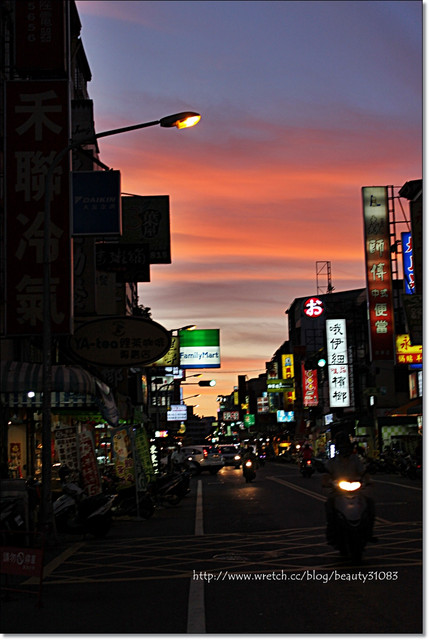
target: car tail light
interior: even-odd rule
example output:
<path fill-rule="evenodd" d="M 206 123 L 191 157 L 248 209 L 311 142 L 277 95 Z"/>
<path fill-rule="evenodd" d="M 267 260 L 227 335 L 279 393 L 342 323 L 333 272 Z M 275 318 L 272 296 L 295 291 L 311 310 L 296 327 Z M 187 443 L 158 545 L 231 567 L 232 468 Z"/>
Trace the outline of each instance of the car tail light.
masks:
<path fill-rule="evenodd" d="M 207 458 L 208 456 L 208 452 L 206 448 L 205 450 L 204 448 L 203 453 L 204 458 Z"/>

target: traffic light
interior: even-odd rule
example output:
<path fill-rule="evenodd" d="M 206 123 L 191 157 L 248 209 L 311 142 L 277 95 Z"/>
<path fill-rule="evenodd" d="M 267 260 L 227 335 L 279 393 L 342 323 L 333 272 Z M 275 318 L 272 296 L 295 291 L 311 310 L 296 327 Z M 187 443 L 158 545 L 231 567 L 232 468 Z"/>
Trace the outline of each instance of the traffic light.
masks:
<path fill-rule="evenodd" d="M 216 385 L 216 380 L 202 380 L 204 381 L 199 381 L 198 384 L 200 386 L 208 386 L 212 387 Z"/>

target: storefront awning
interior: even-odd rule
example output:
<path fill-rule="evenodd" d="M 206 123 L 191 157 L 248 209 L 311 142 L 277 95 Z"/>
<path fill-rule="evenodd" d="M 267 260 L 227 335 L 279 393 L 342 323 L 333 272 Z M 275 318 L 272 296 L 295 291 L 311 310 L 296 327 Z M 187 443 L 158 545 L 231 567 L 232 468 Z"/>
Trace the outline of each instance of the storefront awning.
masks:
<path fill-rule="evenodd" d="M 398 408 L 387 411 L 385 415 L 392 416 L 397 416 L 418 415 L 422 415 L 422 398 L 420 397 L 412 400 Z"/>
<path fill-rule="evenodd" d="M 79 366 L 52 365 L 52 390 L 51 407 L 56 408 L 72 408 L 88 406 L 98 406 L 104 419 L 113 426 L 118 426 L 119 414 L 115 401 L 109 387 L 101 381 Z M 37 408 L 42 406 L 43 376 L 43 365 L 31 363 L 14 361 L 0 361 L 0 388 L 1 400 L 4 405 L 12 407 L 32 407 Z M 35 395 L 31 398 L 27 395 L 31 390 Z"/>

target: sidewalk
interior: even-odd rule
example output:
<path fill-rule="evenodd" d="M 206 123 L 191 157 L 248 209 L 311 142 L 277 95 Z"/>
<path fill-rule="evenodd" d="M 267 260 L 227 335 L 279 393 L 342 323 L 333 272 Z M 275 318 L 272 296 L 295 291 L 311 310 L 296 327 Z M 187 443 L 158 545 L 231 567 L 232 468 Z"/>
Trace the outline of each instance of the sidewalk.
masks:
<path fill-rule="evenodd" d="M 117 584 L 103 583 L 91 584 L 90 579 L 78 584 L 67 578 L 61 583 L 61 566 L 72 555 L 89 541 L 93 541 L 91 553 L 94 549 L 95 538 L 88 536 L 66 534 L 58 536 L 57 541 L 48 543 L 45 548 L 44 575 L 48 576 L 55 570 L 58 574 L 57 584 L 42 583 L 41 599 L 42 607 L 38 607 L 39 578 L 10 576 L 14 587 L 31 591 L 29 593 L 1 590 L 1 603 L 0 632 L 4 634 L 19 634 L 108 633 L 121 632 L 129 626 L 129 620 L 125 625 L 115 619 L 115 613 L 129 611 L 136 596 L 135 588 L 132 582 L 123 581 Z M 153 528 L 148 521 L 133 519 L 118 519 L 114 521 L 106 539 L 110 541 L 138 538 L 154 535 L 154 528 L 157 532 L 163 524 L 162 514 L 159 522 Z M 134 633 L 142 633 L 141 619 L 139 615 Z M 162 591 L 159 595 L 161 603 L 163 599 Z M 3 586 L 5 576 L 1 576 Z"/>

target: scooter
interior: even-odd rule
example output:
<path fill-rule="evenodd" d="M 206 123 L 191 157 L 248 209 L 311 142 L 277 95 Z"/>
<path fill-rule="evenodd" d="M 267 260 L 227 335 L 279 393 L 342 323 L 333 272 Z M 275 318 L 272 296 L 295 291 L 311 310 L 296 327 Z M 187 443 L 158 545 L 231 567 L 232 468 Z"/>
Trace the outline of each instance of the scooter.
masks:
<path fill-rule="evenodd" d="M 80 486 L 72 482 L 63 484 L 63 493 L 53 504 L 53 510 L 56 527 L 59 532 L 66 533 L 83 534 L 88 533 L 93 535 L 98 538 L 102 538 L 106 536 L 110 528 L 112 519 L 112 506 L 116 496 L 114 495 L 107 495 L 102 493 L 88 497 Z"/>
<path fill-rule="evenodd" d="M 243 475 L 245 479 L 246 483 L 252 482 L 252 480 L 256 478 L 255 466 L 254 462 L 250 459 L 246 459 L 243 464 Z"/>
<path fill-rule="evenodd" d="M 308 459 L 306 460 L 302 459 L 300 465 L 300 471 L 303 477 L 311 477 L 315 471 L 313 461 L 312 459 Z"/>
<path fill-rule="evenodd" d="M 351 481 L 343 479 L 332 481 L 331 485 L 334 492 L 333 501 L 333 540 L 328 540 L 328 543 L 337 548 L 342 556 L 349 557 L 355 562 L 361 562 L 362 553 L 371 535 L 371 520 L 366 496 L 362 493 L 363 481 Z"/>

